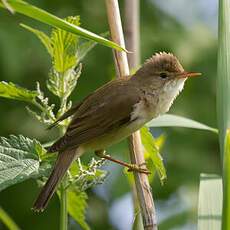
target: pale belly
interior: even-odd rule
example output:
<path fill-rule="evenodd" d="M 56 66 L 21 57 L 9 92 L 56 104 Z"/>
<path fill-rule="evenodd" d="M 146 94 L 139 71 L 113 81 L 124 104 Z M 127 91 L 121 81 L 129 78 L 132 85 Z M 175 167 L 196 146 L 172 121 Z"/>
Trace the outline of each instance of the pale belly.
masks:
<path fill-rule="evenodd" d="M 127 126 L 122 127 L 118 130 L 116 130 L 112 131 L 94 139 L 87 143 L 82 146 L 85 149 L 90 151 L 104 149 L 116 143 L 117 143 L 131 135 L 134 132 L 138 130 L 146 123 L 151 119 L 138 119 L 132 122 Z"/>

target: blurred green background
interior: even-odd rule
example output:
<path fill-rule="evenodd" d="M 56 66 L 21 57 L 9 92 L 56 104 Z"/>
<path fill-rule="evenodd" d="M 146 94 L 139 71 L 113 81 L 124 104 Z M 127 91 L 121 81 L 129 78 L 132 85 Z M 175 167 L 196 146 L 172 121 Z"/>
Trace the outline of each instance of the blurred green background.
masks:
<path fill-rule="evenodd" d="M 201 72 L 204 76 L 187 82 L 184 90 L 174 104 L 170 112 L 197 120 L 216 128 L 216 111 L 215 107 L 217 36 L 217 0 L 196 0 L 192 1 L 180 0 L 170 0 L 166 1 L 154 0 L 141 0 L 141 19 L 140 23 L 141 41 L 141 58 L 142 62 L 156 51 L 168 51 L 174 53 L 182 63 L 186 70 Z M 154 136 L 164 133 L 166 137 L 166 142 L 161 152 L 162 152 L 168 176 L 166 184 L 161 186 L 157 177 L 152 184 L 152 188 L 161 230 L 172 229 L 196 229 L 197 199 L 200 173 L 220 173 L 220 164 L 217 138 L 214 134 L 202 131 L 183 129 L 164 129 L 151 130 Z M 49 32 L 51 28 L 20 15 L 11 15 L 6 10 L 0 9 L 0 80 L 11 81 L 29 89 L 35 89 L 35 82 L 39 81 L 47 95 L 51 96 L 45 87 L 46 78 L 51 64 L 47 52 L 36 37 L 18 25 L 22 22 L 42 30 Z M 107 168 L 110 173 L 105 183 L 89 191 L 89 207 L 87 213 L 87 220 L 91 227 L 96 230 L 110 229 L 129 230 L 134 218 L 132 212 L 132 199 L 129 186 L 121 167 L 108 163 Z M 53 199 L 45 212 L 41 214 L 34 214 L 30 209 L 38 191 L 36 181 L 29 180 L 0 192 L 0 204 L 23 230 L 49 230 L 58 229 L 59 219 L 59 205 L 57 195 Z M 60 17 L 65 17 L 71 15 L 80 15 L 82 26 L 96 33 L 101 33 L 108 30 L 104 0 L 80 0 L 76 1 L 46 0 L 34 1 L 29 2 Z M 111 49 L 98 45 L 88 55 L 83 64 L 83 72 L 76 89 L 72 96 L 73 101 L 79 100 L 114 77 L 114 68 Z M 29 116 L 25 109 L 25 104 L 0 98 L 0 136 L 7 136 L 11 134 L 22 134 L 29 137 L 36 138 L 42 142 L 47 142 L 55 132 L 48 132 L 35 120 Z M 110 151 L 116 153 L 117 157 L 124 157 L 127 161 L 128 157 L 125 143 L 113 147 Z M 74 221 L 70 220 L 70 229 L 80 229 Z M 124 1 L 120 1 L 120 5 L 123 13 Z M 4 230 L 5 228 L 0 222 L 0 229 Z M 57 102 L 56 98 L 52 97 L 52 102 Z"/>

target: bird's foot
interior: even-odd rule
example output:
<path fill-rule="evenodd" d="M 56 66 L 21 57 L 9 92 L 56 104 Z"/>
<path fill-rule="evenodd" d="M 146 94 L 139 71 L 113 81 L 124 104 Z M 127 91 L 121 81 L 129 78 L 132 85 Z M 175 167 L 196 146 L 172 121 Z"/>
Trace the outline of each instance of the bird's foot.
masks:
<path fill-rule="evenodd" d="M 142 165 L 146 165 L 144 164 L 146 163 L 138 165 L 136 164 L 129 164 L 128 168 L 128 172 L 136 172 L 143 173 L 148 175 L 152 173 L 146 168 L 142 168 Z"/>
<path fill-rule="evenodd" d="M 99 151 L 95 151 L 95 153 L 98 157 L 106 159 L 113 162 L 121 165 L 128 168 L 128 172 L 136 172 L 143 173 L 149 175 L 147 174 L 151 174 L 149 170 L 147 169 L 145 165 L 146 165 L 145 163 L 141 164 L 140 165 L 127 163 L 117 159 L 112 158 L 111 156 L 107 155 L 105 150 L 97 150 Z M 145 167 L 146 168 L 142 168 L 143 164 Z"/>

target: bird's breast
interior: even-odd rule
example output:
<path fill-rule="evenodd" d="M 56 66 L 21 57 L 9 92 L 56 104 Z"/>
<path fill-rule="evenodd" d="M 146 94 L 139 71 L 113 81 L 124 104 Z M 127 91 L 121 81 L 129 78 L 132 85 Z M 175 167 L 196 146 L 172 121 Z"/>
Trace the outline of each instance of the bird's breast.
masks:
<path fill-rule="evenodd" d="M 153 98 L 149 98 L 152 97 L 148 95 L 147 97 L 147 95 L 143 98 L 137 103 L 133 106 L 133 112 L 132 110 L 130 121 L 134 123 L 136 122 L 138 124 L 139 122 L 141 126 L 153 118 L 155 114 L 155 104 Z"/>
<path fill-rule="evenodd" d="M 169 84 L 166 84 L 159 94 L 158 98 L 158 102 L 156 106 L 156 114 L 160 115 L 165 113 L 168 112 L 168 111 L 173 103 L 173 102 L 180 92 L 183 90 L 185 79 L 177 79 L 177 80 L 170 82 L 167 83 Z"/>

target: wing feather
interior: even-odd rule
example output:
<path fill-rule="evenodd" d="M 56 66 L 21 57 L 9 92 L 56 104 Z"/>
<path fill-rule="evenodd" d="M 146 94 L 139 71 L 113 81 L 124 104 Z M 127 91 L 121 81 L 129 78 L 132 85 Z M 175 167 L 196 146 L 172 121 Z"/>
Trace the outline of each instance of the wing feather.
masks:
<path fill-rule="evenodd" d="M 71 149 L 84 143 L 88 142 L 93 139 L 97 137 L 105 134 L 113 129 L 118 129 L 130 121 L 130 116 L 133 110 L 133 106 L 140 101 L 140 97 L 141 93 L 138 87 L 130 82 L 128 77 L 128 79 L 119 79 L 115 80 L 104 86 L 100 88 L 96 91 L 90 96 L 85 99 L 75 112 L 72 120 L 67 130 L 65 135 L 55 143 L 49 150 L 50 152 L 58 151 L 62 151 L 67 149 Z"/>

